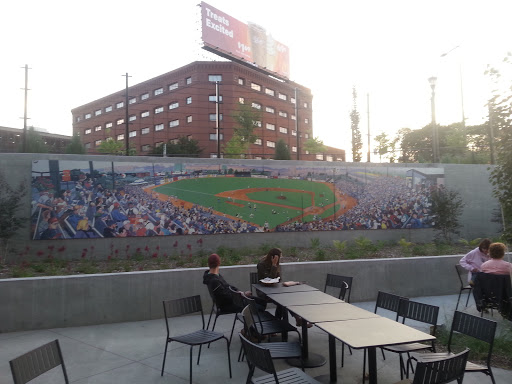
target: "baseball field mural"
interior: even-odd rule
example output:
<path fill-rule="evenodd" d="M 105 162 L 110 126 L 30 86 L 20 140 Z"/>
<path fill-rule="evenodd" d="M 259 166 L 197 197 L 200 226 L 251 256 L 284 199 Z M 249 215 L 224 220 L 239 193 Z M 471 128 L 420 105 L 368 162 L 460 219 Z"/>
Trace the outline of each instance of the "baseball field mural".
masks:
<path fill-rule="evenodd" d="M 41 160 L 32 162 L 32 240 L 58 239 L 209 234 L 306 231 L 414 228 L 427 228 L 432 226 L 429 196 L 431 189 L 444 183 L 443 169 L 418 169 L 371 167 L 343 167 L 332 164 L 328 167 L 286 166 L 277 161 L 275 166 L 254 166 L 255 162 L 244 164 L 206 164 L 189 162 L 155 163 Z"/>

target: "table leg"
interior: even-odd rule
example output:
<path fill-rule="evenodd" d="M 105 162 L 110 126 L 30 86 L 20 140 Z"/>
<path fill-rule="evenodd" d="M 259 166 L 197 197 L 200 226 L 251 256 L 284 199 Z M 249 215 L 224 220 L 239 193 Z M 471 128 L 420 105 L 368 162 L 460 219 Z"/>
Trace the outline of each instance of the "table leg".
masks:
<path fill-rule="evenodd" d="M 322 383 L 331 384 L 337 383 L 337 376 L 336 353 L 336 340 L 333 336 L 329 334 L 328 336 L 329 344 L 329 375 L 326 374 L 315 377 L 316 380 Z"/>
<path fill-rule="evenodd" d="M 376 353 L 376 347 L 368 347 L 368 356 L 369 378 L 369 384 L 377 384 L 377 374 Z"/>
<path fill-rule="evenodd" d="M 323 366 L 326 362 L 325 357 L 315 353 L 310 353 L 308 349 L 308 332 L 307 321 L 304 319 L 302 319 L 302 361 L 298 358 L 286 359 L 287 363 L 295 367 L 302 367 L 302 363 L 303 362 L 305 368 L 311 368 Z"/>

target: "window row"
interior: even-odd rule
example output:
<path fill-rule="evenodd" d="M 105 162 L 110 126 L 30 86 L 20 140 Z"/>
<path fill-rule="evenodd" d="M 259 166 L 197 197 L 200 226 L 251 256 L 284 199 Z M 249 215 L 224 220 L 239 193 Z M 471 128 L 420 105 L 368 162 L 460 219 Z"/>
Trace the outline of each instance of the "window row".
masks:
<path fill-rule="evenodd" d="M 285 94 L 280 92 L 277 92 L 271 88 L 265 87 L 265 94 L 271 96 L 276 96 L 276 93 L 278 98 L 282 100 L 287 101 L 288 99 L 289 98 L 291 103 L 295 105 L 296 101 L 294 97 L 288 97 L 289 96 Z M 263 88 L 263 86 L 259 84 L 254 82 L 250 82 L 250 88 L 256 91 L 261 92 Z M 238 77 L 238 84 L 243 86 L 247 83 L 245 79 L 240 77 L 239 79 Z M 305 109 L 309 108 L 309 103 L 304 101 L 303 106 Z"/>

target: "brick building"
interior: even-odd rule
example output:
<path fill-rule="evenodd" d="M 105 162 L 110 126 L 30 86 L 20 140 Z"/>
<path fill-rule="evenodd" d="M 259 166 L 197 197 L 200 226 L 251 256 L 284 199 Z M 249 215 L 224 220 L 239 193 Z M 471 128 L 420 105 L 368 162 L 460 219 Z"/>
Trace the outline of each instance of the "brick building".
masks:
<path fill-rule="evenodd" d="M 23 137 L 24 131 L 23 129 L 7 127 L 0 127 L 0 152 L 5 153 L 20 153 L 23 143 Z M 35 128 L 35 130 L 40 137 L 42 143 L 46 146 L 48 153 L 65 153 L 66 148 L 71 142 L 71 136 L 69 136 L 51 133 Z"/>
<path fill-rule="evenodd" d="M 126 115 L 128 119 L 129 143 L 135 147 L 137 155 L 148 155 L 152 148 L 183 136 L 197 140 L 202 151 L 201 157 L 217 157 L 217 105 L 219 109 L 220 145 L 222 157 L 222 148 L 232 137 L 235 124 L 232 116 L 240 104 L 245 104 L 260 111 L 261 115 L 254 132 L 258 138 L 251 148 L 247 157 L 259 159 L 274 158 L 277 140 L 283 139 L 288 146 L 292 159 L 296 159 L 298 151 L 300 160 L 345 161 L 345 151 L 329 147 L 326 154 L 307 154 L 302 147 L 304 141 L 313 137 L 313 126 L 312 95 L 309 89 L 293 82 L 279 80 L 257 70 L 234 62 L 214 62 L 195 62 L 128 88 L 128 104 L 125 89 L 110 95 L 73 109 L 73 133 L 78 132 L 89 154 L 98 154 L 98 146 L 109 137 L 124 143 L 126 132 Z M 216 85 L 218 81 L 219 105 L 216 101 Z"/>

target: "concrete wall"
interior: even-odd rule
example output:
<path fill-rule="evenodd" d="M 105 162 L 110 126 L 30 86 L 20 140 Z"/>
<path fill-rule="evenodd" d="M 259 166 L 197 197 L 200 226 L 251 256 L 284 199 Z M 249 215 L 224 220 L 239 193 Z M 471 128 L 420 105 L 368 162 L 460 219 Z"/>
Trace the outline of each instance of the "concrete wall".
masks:
<path fill-rule="evenodd" d="M 162 300 L 201 294 L 204 313 L 209 314 L 211 303 L 206 287 L 201 283 L 205 269 L 189 269 L 92 275 L 10 279 L 0 280 L 0 332 L 7 332 L 155 319 L 163 317 Z M 351 302 L 375 300 L 378 290 L 390 292 L 409 297 L 445 295 L 457 293 L 460 286 L 454 267 L 461 255 L 391 259 L 292 263 L 282 264 L 283 280 L 303 281 L 323 291 L 327 273 L 354 276 Z M 249 290 L 249 273 L 257 270 L 254 264 L 245 266 L 223 267 L 221 272 L 227 281 L 243 290 Z"/>
<path fill-rule="evenodd" d="M 331 246 L 333 240 L 352 240 L 356 237 L 363 236 L 374 241 L 381 240 L 396 241 L 402 238 L 415 242 L 427 242 L 432 240 L 434 232 L 430 229 L 410 230 L 398 230 L 332 231 L 323 232 L 234 234 L 201 236 L 203 243 L 197 244 L 198 236 L 161 236 L 153 238 L 98 239 L 94 241 L 95 257 L 99 259 L 105 259 L 112 249 L 124 250 L 128 244 L 133 249 L 139 247 L 142 242 L 152 248 L 158 246 L 168 254 L 184 252 L 196 254 L 200 249 L 206 253 L 214 251 L 221 245 L 234 248 L 247 247 L 257 247 L 264 243 L 277 245 L 283 247 L 291 246 L 304 247 L 310 246 L 312 238 L 319 238 L 322 246 Z M 501 229 L 500 224 L 492 221 L 499 209 L 498 203 L 492 195 L 492 187 L 488 180 L 489 174 L 488 165 L 467 165 L 441 164 L 445 171 L 445 186 L 459 191 L 466 204 L 461 220 L 462 224 L 461 237 L 468 239 L 493 236 L 499 233 Z M 0 167 L 13 187 L 23 180 L 30 186 L 32 161 L 41 159 L 60 160 L 114 161 L 119 162 L 175 162 L 177 158 L 128 157 L 118 156 L 90 156 L 43 154 L 0 154 Z M 17 260 L 20 253 L 26 253 L 25 258 L 35 258 L 38 251 L 48 252 L 48 246 L 65 247 L 64 251 L 53 256 L 65 259 L 80 259 L 83 249 L 91 247 L 91 241 L 79 239 L 56 241 L 30 241 L 30 229 L 27 225 L 11 241 L 10 261 Z M 330 167 L 343 168 L 361 168 L 368 167 L 369 171 L 378 170 L 382 173 L 391 172 L 393 168 L 431 168 L 432 164 L 380 164 L 311 162 L 289 161 L 287 165 L 303 165 L 314 166 L 324 171 Z M 237 159 L 179 159 L 183 162 L 206 163 L 217 161 L 222 164 L 237 164 Z M 25 207 L 19 214 L 29 218 L 31 199 L 27 194 Z M 278 161 L 266 160 L 249 160 L 244 162 L 258 164 L 263 163 L 275 165 Z M 173 246 L 178 239 L 178 245 Z M 29 251 L 24 251 L 27 246 Z"/>

